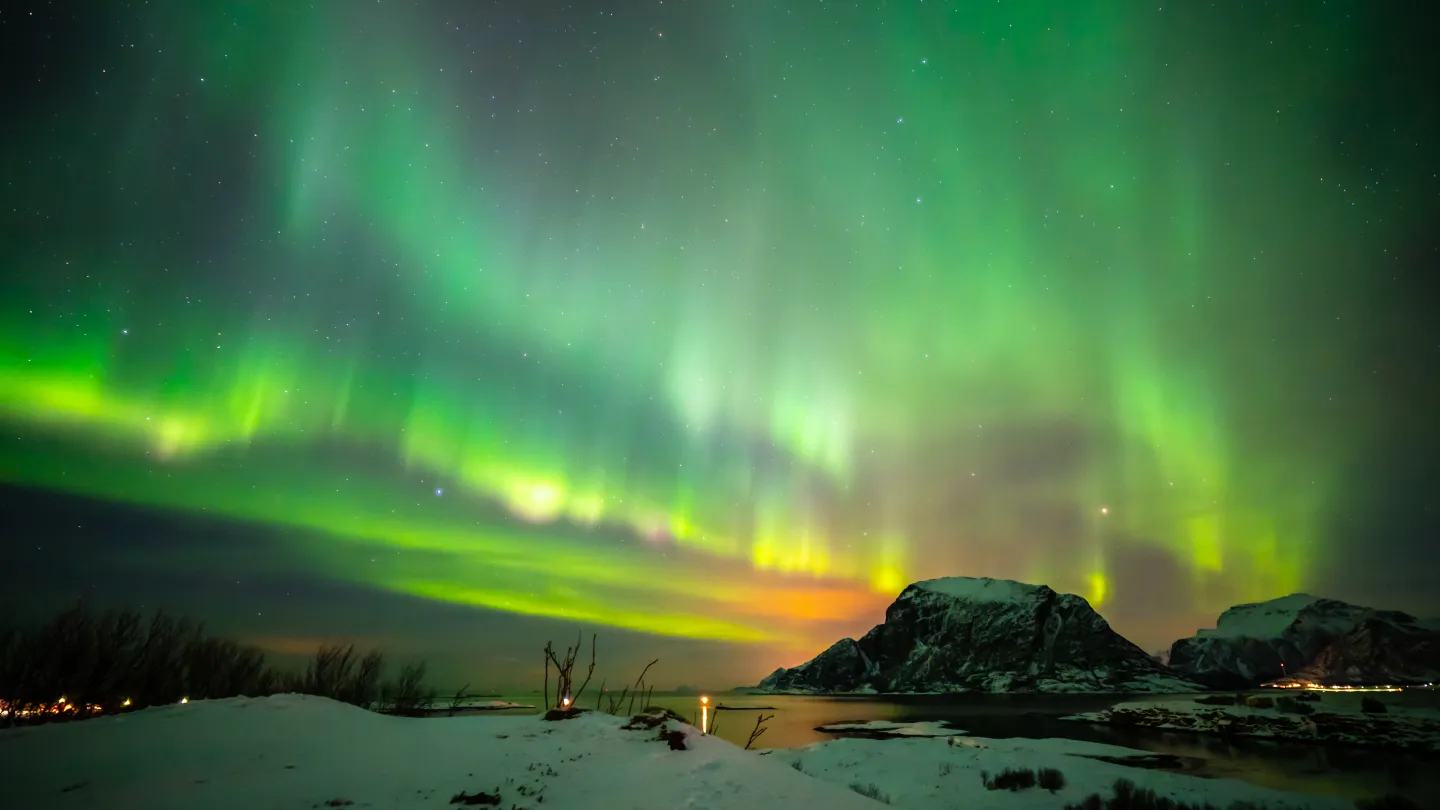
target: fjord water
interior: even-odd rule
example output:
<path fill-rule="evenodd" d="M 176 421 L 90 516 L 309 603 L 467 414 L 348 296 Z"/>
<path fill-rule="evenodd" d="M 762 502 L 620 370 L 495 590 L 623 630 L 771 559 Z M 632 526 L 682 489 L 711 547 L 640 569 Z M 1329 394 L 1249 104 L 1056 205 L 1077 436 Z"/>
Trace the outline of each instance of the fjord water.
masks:
<path fill-rule="evenodd" d="M 976 737 L 1066 738 L 1115 745 L 1184 758 L 1185 772 L 1202 777 L 1235 779 L 1277 789 L 1315 795 L 1359 798 L 1397 792 L 1427 807 L 1440 807 L 1440 755 L 1413 754 L 1370 748 L 1280 742 L 1150 729 L 1112 727 L 1060 720 L 1066 715 L 1100 710 L 1123 701 L 1175 699 L 1176 695 L 994 695 L 978 694 L 863 697 L 823 697 L 747 694 L 715 694 L 709 701 L 724 708 L 710 714 L 715 734 L 743 746 L 754 727 L 758 707 L 769 707 L 762 714 L 774 715 L 755 747 L 797 747 L 837 737 L 814 729 L 818 726 L 848 721 L 946 721 Z M 655 695 L 649 702 L 699 722 L 699 696 Z M 1440 709 L 1440 691 L 1408 691 L 1384 697 L 1389 704 Z M 539 694 L 503 698 L 518 703 L 541 703 Z M 579 703 L 586 708 L 595 708 L 594 698 L 586 694 Z M 1325 696 L 1324 701 L 1360 699 L 1356 696 Z"/>

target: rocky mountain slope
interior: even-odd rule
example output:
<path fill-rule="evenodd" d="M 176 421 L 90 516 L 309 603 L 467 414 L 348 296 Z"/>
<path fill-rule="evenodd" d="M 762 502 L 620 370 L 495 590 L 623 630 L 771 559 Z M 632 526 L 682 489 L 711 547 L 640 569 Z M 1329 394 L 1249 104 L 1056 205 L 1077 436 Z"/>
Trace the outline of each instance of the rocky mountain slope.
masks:
<path fill-rule="evenodd" d="M 1200 630 L 1192 637 L 1176 641 L 1171 649 L 1170 666 L 1196 680 L 1218 688 L 1242 688 L 1288 677 L 1320 683 L 1388 683 L 1440 681 L 1440 630 L 1400 611 L 1384 611 L 1304 594 L 1295 594 L 1270 601 L 1236 606 L 1221 613 L 1215 629 Z"/>
<path fill-rule="evenodd" d="M 842 639 L 812 660 L 794 668 L 776 670 L 758 686 L 764 691 L 824 693 L 861 692 L 1123 692 L 1190 691 L 1198 687 L 1165 667 L 1113 631 L 1083 598 L 1013 581 L 976 578 L 947 578 L 918 582 L 907 587 L 887 610 L 885 620 L 858 640 Z"/>

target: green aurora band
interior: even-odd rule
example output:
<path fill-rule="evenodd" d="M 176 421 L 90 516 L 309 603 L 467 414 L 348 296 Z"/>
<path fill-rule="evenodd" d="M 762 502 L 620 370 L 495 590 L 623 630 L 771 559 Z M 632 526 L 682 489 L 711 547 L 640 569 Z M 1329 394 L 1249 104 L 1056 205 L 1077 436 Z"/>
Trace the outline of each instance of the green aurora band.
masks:
<path fill-rule="evenodd" d="M 1172 558 L 1189 580 L 1187 614 L 1153 618 L 1175 629 L 1236 601 L 1284 595 L 1312 584 L 1344 464 L 1375 430 L 1347 288 L 1410 223 L 1365 221 L 1364 176 L 1315 131 L 1330 87 L 1354 68 L 1340 34 L 1347 3 L 1313 8 L 1310 40 L 1267 50 L 1263 31 L 1235 35 L 1224 11 L 1049 2 L 619 6 L 611 12 L 552 11 L 528 27 L 498 10 L 489 27 L 446 7 L 228 2 L 185 5 L 124 20 L 74 67 L 68 88 L 6 134 L 9 192 L 24 200 L 4 233 L 8 270 L 0 288 L 0 422 L 23 439 L 0 460 L 0 481 L 303 530 L 294 545 L 316 574 L 420 597 L 673 635 L 808 647 L 870 620 L 906 581 L 948 574 L 1007 576 L 1079 592 L 1102 609 L 1126 589 L 1114 555 L 1138 547 Z M 335 551 L 346 545 L 385 555 L 371 566 Z"/>

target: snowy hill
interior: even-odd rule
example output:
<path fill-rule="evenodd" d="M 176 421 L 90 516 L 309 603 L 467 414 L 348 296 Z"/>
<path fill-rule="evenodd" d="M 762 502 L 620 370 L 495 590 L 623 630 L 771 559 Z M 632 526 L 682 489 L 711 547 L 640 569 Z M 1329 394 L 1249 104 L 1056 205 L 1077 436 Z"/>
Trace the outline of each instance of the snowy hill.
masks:
<path fill-rule="evenodd" d="M 446 808 L 458 794 L 499 796 L 502 808 L 634 808 L 641 810 L 813 807 L 858 810 L 876 805 L 843 786 L 816 780 L 684 725 L 687 751 L 673 751 L 652 729 L 625 730 L 626 719 L 591 712 L 563 722 L 545 722 L 537 716 L 489 716 L 422 719 L 387 717 L 315 696 L 284 695 L 267 698 L 202 701 L 86 721 L 0 731 L 0 783 L 6 785 L 0 803 L 7 810 L 58 810 L 102 807 L 111 810 L 256 810 L 260 808 Z"/>
<path fill-rule="evenodd" d="M 790 670 L 777 670 L 761 682 L 760 689 L 777 692 L 1139 692 L 1192 691 L 1200 687 L 1169 670 L 1113 631 L 1082 597 L 1008 580 L 955 577 L 918 582 L 907 587 L 886 611 L 886 619 L 858 641 L 844 638 L 812 660 Z"/>
<path fill-rule="evenodd" d="M 1326 683 L 1365 682 L 1426 682 L 1440 678 L 1440 632 L 1399 611 L 1384 611 L 1304 594 L 1295 594 L 1265 602 L 1240 605 L 1222 612 L 1214 629 L 1199 630 L 1194 637 L 1177 640 L 1171 648 L 1170 666 L 1208 685 L 1227 688 L 1255 685 L 1288 676 Z"/>

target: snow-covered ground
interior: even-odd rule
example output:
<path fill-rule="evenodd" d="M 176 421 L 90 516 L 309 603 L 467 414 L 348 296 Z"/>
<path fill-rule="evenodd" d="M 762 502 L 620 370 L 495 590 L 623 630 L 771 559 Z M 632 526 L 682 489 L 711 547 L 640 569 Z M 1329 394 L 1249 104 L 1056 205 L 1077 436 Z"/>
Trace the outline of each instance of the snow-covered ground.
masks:
<path fill-rule="evenodd" d="M 817 781 L 714 737 L 702 737 L 688 727 L 687 751 L 674 751 L 651 730 L 621 730 L 625 719 L 590 713 L 568 721 L 547 722 L 534 715 L 414 719 L 383 716 L 321 698 L 289 695 L 267 698 L 202 701 L 78 723 L 56 724 L 0 732 L 0 804 L 7 810 L 102 808 L 109 810 L 259 810 L 263 808 L 445 808 L 461 792 L 499 794 L 502 808 L 688 808 L 716 810 L 822 806 L 837 809 L 874 807 L 870 801 L 841 786 Z"/>
<path fill-rule="evenodd" d="M 1099 744 L 1060 739 L 988 739 L 964 738 L 879 740 L 846 738 L 798 749 L 775 749 L 764 758 L 779 760 L 821 780 L 843 785 L 874 785 L 892 806 L 920 810 L 950 810 L 954 808 L 1009 810 L 1056 810 L 1096 792 L 1109 795 L 1115 780 L 1123 778 L 1174 799 L 1223 807 L 1238 799 L 1267 804 L 1273 810 L 1286 807 L 1310 810 L 1353 810 L 1353 803 L 1342 799 L 1310 797 L 1276 791 L 1233 780 L 1208 779 L 1097 760 L 1092 757 L 1149 758 L 1147 752 Z M 1014 792 L 984 788 L 982 773 L 994 776 L 1007 768 L 1054 768 L 1064 774 L 1066 786 L 1054 793 L 1037 787 Z"/>
<path fill-rule="evenodd" d="M 802 749 L 749 752 L 671 720 L 668 726 L 682 733 L 687 750 L 672 750 L 654 728 L 625 730 L 626 719 L 588 712 L 573 720 L 548 722 L 533 714 L 420 719 L 386 717 L 320 698 L 289 695 L 268 698 L 203 701 L 81 722 L 0 731 L 0 805 L 9 810 L 96 808 L 115 810 L 309 808 L 444 808 L 459 794 L 499 796 L 501 808 L 609 808 L 717 810 L 817 807 L 838 810 L 879 807 L 850 786 L 871 787 L 898 808 L 1055 808 L 1108 788 L 1121 776 L 1170 796 L 1220 803 L 1242 798 L 1313 810 L 1349 808 L 1348 802 L 1284 794 L 1239 782 L 1211 780 L 1124 766 L 1089 758 L 1143 756 L 1143 752 L 1066 740 L 898 739 L 840 739 Z M 985 790 L 980 772 L 997 773 L 1008 766 L 1055 767 L 1066 776 L 1067 785 L 1056 793 L 1037 788 L 1014 792 Z"/>

